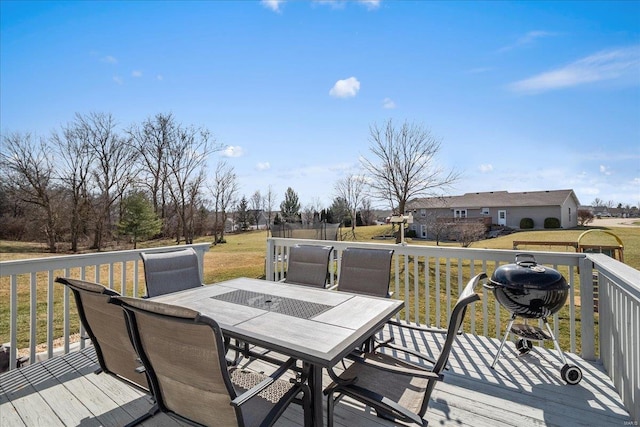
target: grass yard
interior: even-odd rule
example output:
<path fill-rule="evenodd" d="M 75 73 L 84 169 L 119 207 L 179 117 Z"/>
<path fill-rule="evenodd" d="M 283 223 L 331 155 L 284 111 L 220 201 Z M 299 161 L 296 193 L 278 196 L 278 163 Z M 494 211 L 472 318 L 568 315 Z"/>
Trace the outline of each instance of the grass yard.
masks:
<path fill-rule="evenodd" d="M 259 278 L 264 276 L 267 231 L 252 231 L 244 233 L 225 236 L 227 243 L 211 247 L 204 260 L 204 283 L 214 283 L 242 276 Z M 547 230 L 520 232 L 497 238 L 475 242 L 471 248 L 512 249 L 514 240 L 546 241 L 575 241 L 587 228 L 572 230 Z M 4 261 L 60 255 L 47 253 L 44 244 L 0 241 L 0 260 Z M 640 270 L 640 226 L 634 227 L 610 227 L 605 230 L 615 233 L 623 242 L 625 263 Z M 29 345 L 29 287 L 27 277 L 21 277 L 18 282 L 18 325 L 19 333 L 18 340 L 21 348 Z M 341 239 L 348 241 L 356 240 L 392 243 L 392 240 L 371 240 L 375 236 L 391 234 L 390 225 L 358 227 L 354 237 L 350 229 L 341 229 Z M 9 280 L 5 277 L 0 280 L 0 342 L 9 342 Z M 37 290 L 37 336 L 39 342 L 46 342 L 46 311 L 48 291 L 46 285 Z M 63 289 L 62 285 L 54 284 L 54 317 L 57 328 L 54 332 L 56 336 L 62 335 L 62 301 Z M 444 297 L 434 288 L 427 303 L 423 298 L 418 302 L 422 312 L 428 302 L 434 310 L 436 298 L 440 298 L 441 310 L 439 317 L 441 326 L 446 324 L 448 313 Z M 459 273 L 465 280 L 471 275 L 468 262 L 462 266 L 450 265 L 451 286 L 457 289 Z M 487 310 L 491 319 L 495 310 L 493 297 L 476 305 L 476 324 L 481 324 L 483 310 Z M 617 243 L 614 238 L 604 233 L 590 233 L 584 243 L 609 245 Z M 574 247 L 544 246 L 520 246 L 520 250 L 574 251 Z M 139 248 L 172 245 L 174 241 L 165 240 L 140 243 Z M 409 244 L 420 245 L 435 245 L 435 242 L 408 239 Z M 433 277 L 435 267 L 433 259 L 427 267 L 422 262 L 418 270 L 429 268 Z M 445 286 L 446 267 L 443 263 L 440 267 L 441 284 Z M 78 321 L 75 315 L 71 317 L 71 331 L 78 331 Z M 569 317 L 567 305 L 559 314 L 561 319 Z M 440 246 L 460 246 L 454 242 L 446 242 Z M 404 298 L 404 287 L 400 286 L 398 297 Z M 410 280 L 413 280 L 413 263 L 409 268 Z M 561 341 L 562 348 L 569 348 L 564 337 Z M 487 335 L 495 337 L 495 330 L 488 329 Z M 208 238 L 199 238 L 196 243 L 209 242 Z M 435 313 L 427 323 L 436 324 Z M 478 264 L 474 269 L 475 275 L 482 270 Z M 93 271 L 88 268 L 87 277 L 93 277 Z M 412 308 L 414 303 L 412 294 L 409 299 Z M 568 335 L 567 331 L 561 329 L 561 335 Z M 114 277 L 120 277 L 120 272 L 114 272 Z M 102 277 L 107 277 L 107 271 L 101 273 Z M 71 303 L 73 313 L 76 305 Z M 137 293 L 142 294 L 143 289 L 139 289 Z M 143 274 L 140 266 L 139 276 Z M 481 334 L 485 331 L 475 330 Z M 124 283 L 128 287 L 132 283 Z M 63 275 L 62 271 L 55 274 Z M 577 315 L 579 322 L 579 309 Z"/>

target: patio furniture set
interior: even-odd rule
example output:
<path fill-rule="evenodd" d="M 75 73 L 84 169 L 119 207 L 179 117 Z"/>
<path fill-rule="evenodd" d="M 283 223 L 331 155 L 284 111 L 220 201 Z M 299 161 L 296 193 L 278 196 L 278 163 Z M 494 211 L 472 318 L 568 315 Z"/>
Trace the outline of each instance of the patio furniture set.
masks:
<path fill-rule="evenodd" d="M 324 426 L 323 399 L 327 399 L 326 424 L 333 426 L 334 406 L 345 396 L 363 402 L 384 419 L 424 426 L 430 396 L 437 382 L 442 380 L 453 342 L 458 335 L 467 307 L 480 299 L 475 289 L 486 274 L 478 274 L 464 287 L 450 315 L 447 329 L 419 328 L 426 331 L 442 333 L 446 338 L 437 358 L 430 358 L 413 348 L 403 347 L 391 341 L 380 341 L 376 335 L 403 307 L 405 302 L 390 298 L 389 281 L 393 250 L 349 248 L 342 252 L 338 284 L 326 289 L 331 246 L 296 245 L 289 250 L 286 278 L 279 282 L 240 278 L 203 287 L 197 256 L 193 249 L 142 255 L 147 293 L 143 298 L 125 297 L 100 284 L 63 277 L 55 279 L 72 290 L 84 331 L 93 344 L 100 367 L 96 373 L 105 372 L 150 395 L 155 403 L 150 411 L 129 424 L 135 426 L 161 412 L 194 425 L 214 425 L 265 426 L 274 424 L 291 403 L 303 405 L 304 426 Z M 255 357 L 276 363 L 278 367 L 270 376 L 243 368 L 240 360 Z M 332 383 L 322 386 L 323 369 L 329 374 Z M 267 350 L 258 353 L 249 347 Z"/>

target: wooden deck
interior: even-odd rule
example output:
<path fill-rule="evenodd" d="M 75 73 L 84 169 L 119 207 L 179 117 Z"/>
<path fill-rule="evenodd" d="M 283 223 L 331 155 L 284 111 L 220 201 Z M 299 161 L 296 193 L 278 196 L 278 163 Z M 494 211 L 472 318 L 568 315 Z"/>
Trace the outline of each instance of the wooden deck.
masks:
<path fill-rule="evenodd" d="M 574 386 L 564 384 L 559 376 L 560 359 L 555 351 L 537 349 L 524 356 L 518 356 L 513 345 L 508 343 L 494 371 L 489 367 L 498 348 L 498 340 L 470 335 L 461 335 L 454 347 L 450 361 L 450 370 L 445 371 L 445 381 L 436 387 L 426 416 L 431 426 L 535 426 L 546 425 L 569 426 L 614 426 L 635 425 L 606 375 L 598 364 L 585 361 L 572 354 L 565 353 L 570 363 L 578 365 L 585 374 L 582 382 Z M 97 363 L 93 348 L 83 350 L 0 375 L 0 426 L 121 426 L 146 412 L 152 405 L 149 397 L 107 375 L 94 373 Z M 336 425 L 345 427 L 362 426 L 390 426 L 394 424 L 375 417 L 371 410 L 356 402 L 344 398 L 336 408 Z M 385 336 L 394 335 L 397 342 L 420 348 L 427 354 L 438 352 L 441 336 L 398 331 L 385 329 Z M 281 426 L 302 426 L 302 412 L 300 407 L 292 405 L 276 425 Z M 145 426 L 177 426 L 181 424 L 162 413 L 141 424 Z M 245 361 L 248 368 L 264 371 L 272 368 L 262 361 Z"/>

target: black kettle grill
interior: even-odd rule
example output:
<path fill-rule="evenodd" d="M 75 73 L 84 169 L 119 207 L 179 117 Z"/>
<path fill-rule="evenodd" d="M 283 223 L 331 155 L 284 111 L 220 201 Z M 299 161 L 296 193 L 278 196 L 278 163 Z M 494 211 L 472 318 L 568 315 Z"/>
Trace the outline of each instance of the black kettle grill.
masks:
<path fill-rule="evenodd" d="M 569 286 L 564 278 L 557 270 L 539 265 L 532 254 L 518 254 L 515 258 L 515 263 L 502 266 L 496 269 L 490 279 L 490 283 L 483 286 L 492 290 L 498 302 L 512 314 L 503 339 L 491 367 L 494 368 L 510 332 L 520 337 L 516 343 L 516 347 L 521 355 L 529 352 L 533 348 L 531 340 L 552 340 L 564 365 L 561 369 L 561 378 L 569 384 L 578 384 L 582 378 L 582 372 L 578 366 L 568 364 L 559 344 L 552 331 L 547 319 L 563 307 L 569 294 Z M 513 324 L 518 316 L 527 319 L 542 319 L 547 331 L 529 324 Z"/>

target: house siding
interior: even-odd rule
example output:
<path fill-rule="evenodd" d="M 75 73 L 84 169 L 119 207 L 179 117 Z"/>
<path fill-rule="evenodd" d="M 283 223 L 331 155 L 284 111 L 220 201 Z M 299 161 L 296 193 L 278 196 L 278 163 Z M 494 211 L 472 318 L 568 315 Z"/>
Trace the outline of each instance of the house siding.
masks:
<path fill-rule="evenodd" d="M 454 218 L 454 211 L 466 209 L 468 218 L 485 218 L 490 215 L 492 224 L 498 224 L 498 211 L 506 210 L 506 226 L 511 228 L 519 229 L 522 218 L 531 218 L 534 223 L 534 229 L 543 229 L 545 219 L 550 217 L 560 219 L 561 228 L 571 228 L 577 226 L 577 213 L 579 202 L 573 190 L 556 190 L 554 191 L 547 191 L 516 193 L 509 193 L 505 191 L 481 193 L 468 193 L 462 196 L 453 196 L 442 198 L 429 198 L 412 200 L 408 204 L 407 212 L 412 212 L 414 217 L 414 224 L 411 228 L 421 237 L 420 231 L 429 227 L 436 218 Z M 489 209 L 489 215 L 483 215 L 483 209 Z"/>

